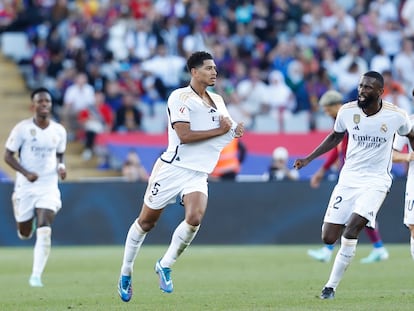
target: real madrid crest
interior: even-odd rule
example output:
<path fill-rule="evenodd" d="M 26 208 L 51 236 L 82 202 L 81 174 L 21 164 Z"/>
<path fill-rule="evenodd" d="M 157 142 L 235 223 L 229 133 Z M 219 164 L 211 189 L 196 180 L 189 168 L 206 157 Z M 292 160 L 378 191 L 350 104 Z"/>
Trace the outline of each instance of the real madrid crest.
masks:
<path fill-rule="evenodd" d="M 353 120 L 355 124 L 359 124 L 360 122 L 360 115 L 358 114 L 354 114 L 353 119 Z"/>
<path fill-rule="evenodd" d="M 36 129 L 33 128 L 33 129 L 30 130 L 31 137 L 32 135 L 33 137 L 36 136 Z"/>
<path fill-rule="evenodd" d="M 380 130 L 382 133 L 386 133 L 388 129 L 386 124 L 382 124 L 380 128 Z"/>

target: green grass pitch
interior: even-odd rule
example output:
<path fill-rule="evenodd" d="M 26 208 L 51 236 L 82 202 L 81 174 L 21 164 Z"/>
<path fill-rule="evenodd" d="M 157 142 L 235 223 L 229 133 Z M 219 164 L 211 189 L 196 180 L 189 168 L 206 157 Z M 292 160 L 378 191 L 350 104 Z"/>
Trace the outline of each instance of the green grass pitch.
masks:
<path fill-rule="evenodd" d="M 410 255 L 409 244 L 386 245 L 391 255 L 388 261 L 372 264 L 360 264 L 359 260 L 370 252 L 371 245 L 359 244 L 355 258 L 339 286 L 334 300 L 324 301 L 317 298 L 330 273 L 332 262 L 328 264 L 313 261 L 305 254 L 308 248 L 321 245 L 257 246 L 200 246 L 195 242 L 173 267 L 174 293 L 166 295 L 159 290 L 157 277 L 153 269 L 155 263 L 167 247 L 144 245 L 135 263 L 133 278 L 134 296 L 128 304 L 119 299 L 116 289 L 123 250 L 123 246 L 53 247 L 43 278 L 44 288 L 30 288 L 28 282 L 32 261 L 32 248 L 20 247 L 0 247 L 0 310 L 16 310 L 20 311 L 51 310 L 163 310 L 232 310 L 236 311 L 249 310 L 350 310 L 354 311 L 385 310 L 414 310 L 414 263 Z"/>

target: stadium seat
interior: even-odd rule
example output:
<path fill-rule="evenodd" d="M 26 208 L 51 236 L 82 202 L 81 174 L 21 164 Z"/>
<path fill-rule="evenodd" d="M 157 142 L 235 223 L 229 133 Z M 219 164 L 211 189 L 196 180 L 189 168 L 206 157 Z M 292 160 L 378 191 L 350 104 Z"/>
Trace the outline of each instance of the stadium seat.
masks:
<path fill-rule="evenodd" d="M 3 55 L 12 59 L 17 63 L 23 60 L 30 60 L 33 53 L 33 49 L 27 36 L 24 32 L 6 32 L 1 35 L 1 48 Z"/>

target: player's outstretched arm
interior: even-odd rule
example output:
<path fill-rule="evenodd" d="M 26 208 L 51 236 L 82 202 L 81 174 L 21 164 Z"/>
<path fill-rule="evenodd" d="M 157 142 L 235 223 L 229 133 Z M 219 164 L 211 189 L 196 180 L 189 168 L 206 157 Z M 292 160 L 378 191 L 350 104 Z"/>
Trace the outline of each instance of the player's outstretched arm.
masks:
<path fill-rule="evenodd" d="M 305 158 L 303 159 L 299 159 L 295 160 L 294 164 L 294 168 L 299 169 L 300 169 L 308 164 L 313 160 L 323 154 L 335 147 L 340 143 L 343 138 L 345 134 L 345 131 L 344 133 L 340 133 L 333 131 L 322 141 L 320 145 Z"/>

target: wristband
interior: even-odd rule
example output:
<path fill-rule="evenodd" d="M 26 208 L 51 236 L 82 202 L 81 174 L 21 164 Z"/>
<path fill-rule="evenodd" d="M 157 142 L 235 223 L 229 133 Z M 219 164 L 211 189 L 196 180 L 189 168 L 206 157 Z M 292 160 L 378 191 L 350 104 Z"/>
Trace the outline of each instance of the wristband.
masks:
<path fill-rule="evenodd" d="M 66 170 L 66 167 L 64 163 L 59 163 L 57 166 L 57 170 L 63 169 Z"/>

